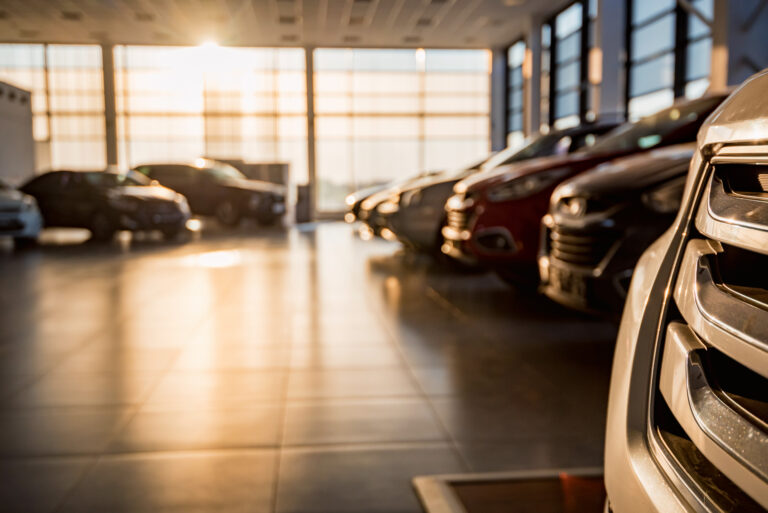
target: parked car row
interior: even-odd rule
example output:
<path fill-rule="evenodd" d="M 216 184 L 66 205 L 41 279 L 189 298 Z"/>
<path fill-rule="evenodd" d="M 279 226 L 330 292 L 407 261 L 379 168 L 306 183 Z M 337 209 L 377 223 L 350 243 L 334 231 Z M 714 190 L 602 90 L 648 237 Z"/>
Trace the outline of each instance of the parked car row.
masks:
<path fill-rule="evenodd" d="M 638 121 L 621 124 L 595 122 L 538 136 L 519 150 L 505 149 L 475 167 L 399 182 L 364 198 L 358 210 L 347 212 L 347 221 L 362 220 L 364 232 L 401 242 L 414 250 L 445 255 L 466 265 L 486 267 L 517 286 L 537 286 L 550 298 L 571 308 L 614 315 L 620 313 L 636 262 L 644 250 L 669 227 L 679 208 L 689 162 L 694 152 L 696 135 L 704 120 L 721 104 L 727 94 L 712 94 L 693 100 L 683 100 L 666 109 Z"/>
<path fill-rule="evenodd" d="M 94 239 L 107 241 L 119 230 L 140 231 L 158 230 L 167 238 L 174 238 L 184 230 L 191 215 L 212 215 L 225 226 L 236 226 L 243 218 L 251 218 L 263 225 L 275 225 L 285 212 L 285 186 L 249 179 L 231 165 L 210 159 L 197 159 L 194 163 L 141 165 L 131 170 L 112 168 L 102 171 L 83 171 L 57 170 L 35 176 L 18 189 L 0 183 L 0 235 L 11 236 L 21 245 L 34 241 L 43 227 L 68 227 L 89 229 Z"/>

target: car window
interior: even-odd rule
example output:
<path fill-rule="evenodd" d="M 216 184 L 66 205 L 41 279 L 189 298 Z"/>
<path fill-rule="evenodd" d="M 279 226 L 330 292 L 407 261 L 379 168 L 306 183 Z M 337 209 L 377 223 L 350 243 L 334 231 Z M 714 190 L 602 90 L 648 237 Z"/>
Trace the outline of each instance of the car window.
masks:
<path fill-rule="evenodd" d="M 245 175 L 233 166 L 222 162 L 216 162 L 210 161 L 208 166 L 200 169 L 205 173 L 218 179 L 246 179 Z"/>
<path fill-rule="evenodd" d="M 722 101 L 724 97 L 709 97 L 673 106 L 633 123 L 626 123 L 608 134 L 587 151 L 591 154 L 610 153 L 621 151 L 644 150 L 656 146 L 679 130 L 687 126 L 698 126 Z M 691 142 L 695 137 L 696 130 L 691 130 Z"/>
<path fill-rule="evenodd" d="M 98 187 L 115 187 L 126 186 L 149 185 L 150 181 L 145 177 L 136 173 L 132 174 L 128 172 L 124 173 L 100 172 L 88 172 L 84 173 L 75 173 L 75 175 L 82 175 L 82 178 L 76 177 L 80 180 L 84 180 L 88 185 Z"/>

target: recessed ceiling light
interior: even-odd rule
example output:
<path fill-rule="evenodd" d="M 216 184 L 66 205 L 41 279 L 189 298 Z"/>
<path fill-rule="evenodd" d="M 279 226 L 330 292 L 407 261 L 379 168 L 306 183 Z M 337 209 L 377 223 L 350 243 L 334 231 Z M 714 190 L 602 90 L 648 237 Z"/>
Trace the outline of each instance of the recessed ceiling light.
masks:
<path fill-rule="evenodd" d="M 362 25 L 364 18 L 363 16 L 350 16 L 348 25 Z"/>
<path fill-rule="evenodd" d="M 355 35 L 346 35 L 348 36 L 344 36 L 343 41 L 347 43 L 356 43 L 360 41 L 360 37 Z"/>
<path fill-rule="evenodd" d="M 61 14 L 61 18 L 65 20 L 74 21 L 78 21 L 82 19 L 82 13 L 75 11 L 62 11 Z"/>
<path fill-rule="evenodd" d="M 430 18 L 419 18 L 416 23 L 417 26 L 427 26 L 431 25 L 432 21 Z"/>
<path fill-rule="evenodd" d="M 296 17 L 294 16 L 280 16 L 279 19 L 279 23 L 282 24 L 295 24 L 296 22 Z"/>

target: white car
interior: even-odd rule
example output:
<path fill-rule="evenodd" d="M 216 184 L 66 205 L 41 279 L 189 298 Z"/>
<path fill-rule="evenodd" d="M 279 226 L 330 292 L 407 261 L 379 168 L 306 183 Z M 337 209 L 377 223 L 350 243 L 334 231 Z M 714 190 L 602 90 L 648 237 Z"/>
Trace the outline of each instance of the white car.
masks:
<path fill-rule="evenodd" d="M 0 236 L 13 237 L 17 245 L 28 244 L 36 240 L 43 226 L 43 221 L 35 199 L 31 196 L 23 193 L 5 183 L 0 180 Z"/>
<path fill-rule="evenodd" d="M 692 159 L 680 210 L 672 227 L 645 251 L 634 272 L 617 341 L 610 389 L 605 450 L 605 480 L 608 497 L 606 510 L 614 513 L 764 511 L 768 506 L 768 178 L 768 70 L 746 81 L 713 112 L 699 131 L 697 151 Z"/>

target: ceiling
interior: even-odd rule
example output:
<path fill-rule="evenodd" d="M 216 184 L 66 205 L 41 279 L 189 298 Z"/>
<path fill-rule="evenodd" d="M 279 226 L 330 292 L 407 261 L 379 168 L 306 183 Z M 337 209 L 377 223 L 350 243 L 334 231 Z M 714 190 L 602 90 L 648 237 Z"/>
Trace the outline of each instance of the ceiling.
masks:
<path fill-rule="evenodd" d="M 519 37 L 533 16 L 550 14 L 569 0 L 0 0 L 0 42 L 17 42 L 148 44 L 198 44 L 211 40 L 223 45 L 256 46 L 428 47 L 480 48 L 505 46 Z"/>

